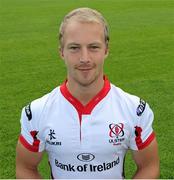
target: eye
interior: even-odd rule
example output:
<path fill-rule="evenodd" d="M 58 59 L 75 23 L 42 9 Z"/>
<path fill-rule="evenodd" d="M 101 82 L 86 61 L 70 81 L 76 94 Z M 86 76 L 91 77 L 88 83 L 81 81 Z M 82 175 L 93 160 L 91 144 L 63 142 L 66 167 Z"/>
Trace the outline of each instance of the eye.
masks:
<path fill-rule="evenodd" d="M 100 48 L 100 46 L 96 45 L 90 45 L 89 48 L 91 51 L 98 51 Z"/>
<path fill-rule="evenodd" d="M 79 47 L 77 46 L 70 46 L 69 49 L 73 51 L 75 51 L 79 49 Z"/>
<path fill-rule="evenodd" d="M 72 50 L 79 48 L 75 46 L 71 46 L 73 47 L 70 47 L 70 49 L 74 49 Z"/>
<path fill-rule="evenodd" d="M 89 48 L 94 49 L 98 49 L 99 47 L 100 46 L 96 46 L 94 45 Z"/>

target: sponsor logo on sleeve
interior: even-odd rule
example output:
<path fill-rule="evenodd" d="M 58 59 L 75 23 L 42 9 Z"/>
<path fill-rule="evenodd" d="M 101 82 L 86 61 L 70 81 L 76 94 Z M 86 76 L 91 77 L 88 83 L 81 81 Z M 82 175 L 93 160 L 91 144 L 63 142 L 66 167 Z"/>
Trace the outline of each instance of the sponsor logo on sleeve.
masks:
<path fill-rule="evenodd" d="M 30 108 L 31 104 L 28 104 L 25 108 L 25 112 L 27 117 L 29 121 L 33 118 L 32 117 L 31 106 Z"/>
<path fill-rule="evenodd" d="M 137 108 L 136 111 L 137 116 L 141 116 L 144 111 L 146 106 L 146 102 L 142 99 L 140 99 L 140 103 Z"/>

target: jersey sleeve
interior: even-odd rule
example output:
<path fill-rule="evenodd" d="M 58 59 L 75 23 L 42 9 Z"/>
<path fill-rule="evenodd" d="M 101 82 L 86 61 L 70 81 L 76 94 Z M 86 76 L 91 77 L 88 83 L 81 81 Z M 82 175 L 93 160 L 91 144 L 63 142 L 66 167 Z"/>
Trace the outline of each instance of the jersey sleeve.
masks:
<path fill-rule="evenodd" d="M 130 149 L 135 150 L 139 150 L 143 149 L 149 145 L 155 137 L 155 134 L 153 130 L 152 125 L 154 117 L 154 115 L 151 109 L 147 103 L 141 99 L 136 109 L 136 116 L 133 124 L 133 131 L 130 139 L 130 143 L 129 145 Z"/>
<path fill-rule="evenodd" d="M 41 152 L 43 151 L 45 147 L 44 142 L 40 136 L 39 123 L 39 116 L 33 110 L 33 104 L 31 103 L 22 109 L 21 117 L 20 121 L 21 125 L 21 133 L 19 137 L 19 141 L 23 144 L 24 147 L 33 152 Z"/>

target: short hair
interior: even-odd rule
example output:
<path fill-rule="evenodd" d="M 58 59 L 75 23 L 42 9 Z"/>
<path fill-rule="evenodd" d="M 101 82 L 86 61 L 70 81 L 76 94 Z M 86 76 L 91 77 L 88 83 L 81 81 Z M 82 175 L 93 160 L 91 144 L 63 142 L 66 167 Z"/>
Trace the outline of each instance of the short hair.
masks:
<path fill-rule="evenodd" d="M 59 31 L 59 41 L 61 49 L 63 46 L 63 37 L 66 26 L 71 19 L 78 20 L 76 21 L 82 22 L 86 22 L 88 23 L 93 22 L 98 23 L 102 25 L 104 29 L 104 35 L 106 46 L 108 46 L 109 40 L 109 33 L 108 26 L 107 22 L 100 12 L 99 12 L 96 10 L 90 8 L 84 7 L 82 8 L 78 8 L 73 10 L 66 15 L 61 23 Z"/>

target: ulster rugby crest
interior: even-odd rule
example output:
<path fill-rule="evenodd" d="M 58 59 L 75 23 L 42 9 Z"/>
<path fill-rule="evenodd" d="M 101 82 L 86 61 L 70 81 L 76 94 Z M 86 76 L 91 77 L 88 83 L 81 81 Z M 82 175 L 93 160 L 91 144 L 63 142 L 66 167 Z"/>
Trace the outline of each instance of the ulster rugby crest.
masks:
<path fill-rule="evenodd" d="M 109 127 L 109 134 L 110 140 L 109 138 L 109 143 L 112 143 L 114 145 L 121 145 L 121 142 L 124 141 L 125 137 L 124 139 L 124 125 L 123 123 L 120 123 L 116 124 L 110 124 Z"/>

